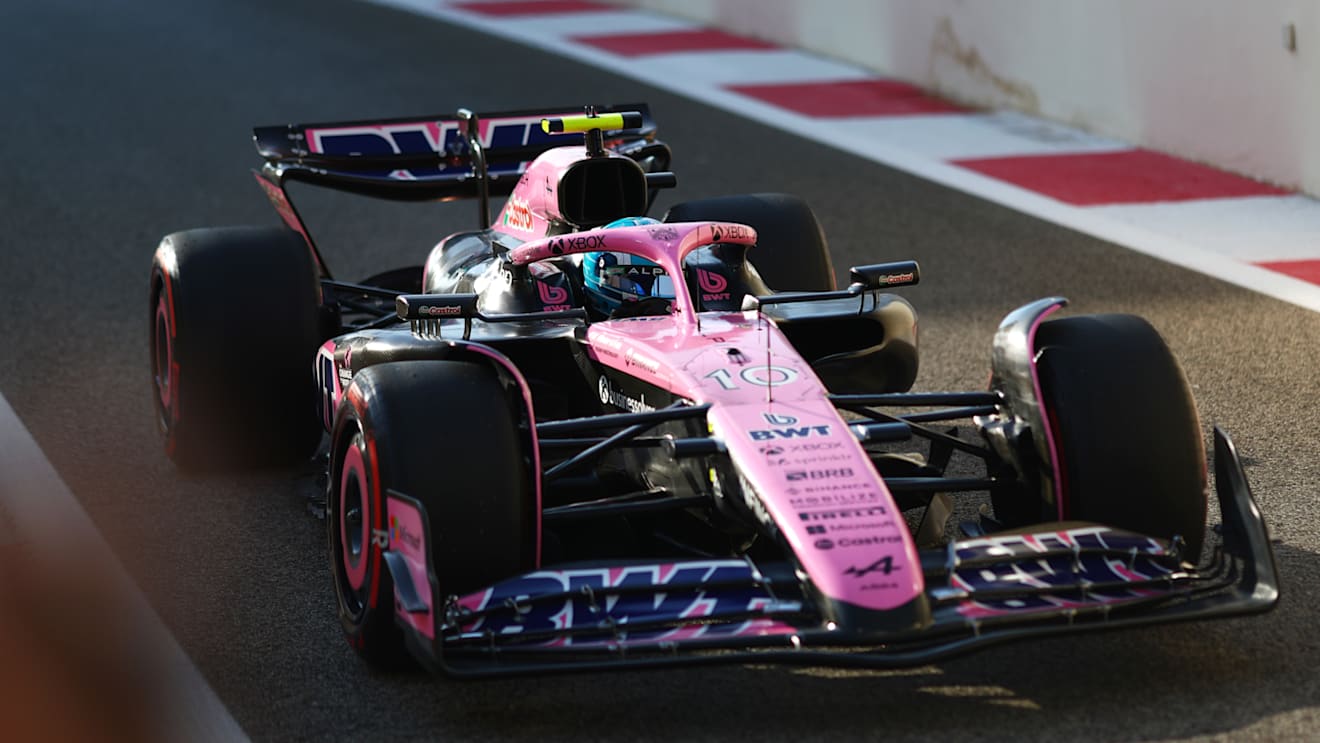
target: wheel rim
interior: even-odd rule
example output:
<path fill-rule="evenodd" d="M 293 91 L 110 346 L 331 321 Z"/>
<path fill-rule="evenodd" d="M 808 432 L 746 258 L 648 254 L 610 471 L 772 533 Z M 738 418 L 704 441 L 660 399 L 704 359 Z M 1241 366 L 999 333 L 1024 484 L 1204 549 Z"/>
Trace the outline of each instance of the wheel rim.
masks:
<path fill-rule="evenodd" d="M 338 489 L 338 543 L 337 558 L 342 567 L 343 594 L 347 607 L 355 613 L 361 610 L 364 606 L 370 541 L 370 521 L 367 510 L 369 490 L 362 448 L 362 438 L 359 432 L 349 443 L 344 453 Z"/>

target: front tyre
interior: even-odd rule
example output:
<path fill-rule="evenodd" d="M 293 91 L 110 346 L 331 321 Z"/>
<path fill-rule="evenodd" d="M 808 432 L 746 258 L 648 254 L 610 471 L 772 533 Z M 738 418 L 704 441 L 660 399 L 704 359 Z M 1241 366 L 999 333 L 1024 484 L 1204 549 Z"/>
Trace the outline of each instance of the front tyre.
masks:
<path fill-rule="evenodd" d="M 533 464 L 518 425 L 531 421 L 520 396 L 511 394 L 491 368 L 482 364 L 453 361 L 404 361 L 371 366 L 356 375 L 338 411 L 333 429 L 327 519 L 331 561 L 342 628 L 350 644 L 372 665 L 394 667 L 405 657 L 402 633 L 394 621 L 394 585 L 381 552 L 389 547 L 388 493 L 392 490 L 420 502 L 429 524 L 428 558 L 441 593 L 435 599 L 470 592 L 536 567 L 538 517 Z"/>
<path fill-rule="evenodd" d="M 1035 346 L 1043 407 L 1060 461 L 1055 487 L 1064 518 L 1097 522 L 1168 540 L 1177 536 L 1185 540 L 1184 559 L 1195 564 L 1200 557 L 1206 520 L 1208 486 L 1204 446 L 1195 405 L 1183 372 L 1161 337 L 1144 319 L 1129 315 L 1095 315 L 1044 321 L 1037 332 Z"/>

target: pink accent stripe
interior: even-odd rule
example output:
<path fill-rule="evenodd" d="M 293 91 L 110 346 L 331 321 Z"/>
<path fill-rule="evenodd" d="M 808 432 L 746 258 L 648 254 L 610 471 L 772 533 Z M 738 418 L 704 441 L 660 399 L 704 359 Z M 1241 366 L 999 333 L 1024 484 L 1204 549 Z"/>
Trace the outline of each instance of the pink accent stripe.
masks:
<path fill-rule="evenodd" d="M 917 87 L 897 81 L 882 79 L 847 81 L 824 81 L 783 84 L 735 85 L 727 89 L 791 111 L 814 117 L 848 117 L 913 115 L 918 114 L 965 113 L 966 109 L 930 95 Z"/>
<path fill-rule="evenodd" d="M 1060 303 L 1052 306 L 1038 316 L 1029 331 L 1028 346 L 1033 360 L 1031 364 L 1031 374 L 1034 396 L 1040 405 L 1045 431 L 1046 447 L 1049 454 L 1051 470 L 1054 474 L 1054 480 L 1057 515 L 1060 522 L 1068 519 L 1066 474 L 1063 470 L 1064 465 L 1056 441 L 1053 422 L 1050 418 L 1050 411 L 1045 410 L 1043 403 L 1044 398 L 1039 373 L 1039 369 L 1035 361 L 1037 351 L 1035 338 L 1041 324 L 1050 316 L 1062 308 L 1064 304 Z"/>
<path fill-rule="evenodd" d="M 495 17 L 526 16 L 587 12 L 597 12 L 617 10 L 617 8 L 600 3 L 583 0 L 508 0 L 500 2 L 477 2 L 455 3 L 451 7 L 468 12 Z"/>
<path fill-rule="evenodd" d="M 1294 277 L 1311 283 L 1320 285 L 1320 260 L 1307 260 L 1260 262 L 1255 265 Z"/>
<path fill-rule="evenodd" d="M 777 49 L 776 45 L 756 39 L 729 34 L 718 30 L 704 29 L 700 30 L 573 37 L 573 41 L 626 57 L 636 57 L 659 54 L 696 51 L 756 50 Z"/>
<path fill-rule="evenodd" d="M 1148 150 L 1136 149 L 1118 152 L 1008 157 L 953 161 L 957 165 L 1077 206 L 1129 203 L 1163 202 L 1265 195 L 1286 195 L 1287 191 L 1244 177 Z"/>

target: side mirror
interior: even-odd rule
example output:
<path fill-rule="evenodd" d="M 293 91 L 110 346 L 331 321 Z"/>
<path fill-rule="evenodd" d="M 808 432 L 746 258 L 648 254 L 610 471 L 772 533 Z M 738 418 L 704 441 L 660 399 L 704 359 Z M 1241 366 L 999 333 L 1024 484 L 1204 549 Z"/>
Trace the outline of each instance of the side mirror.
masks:
<path fill-rule="evenodd" d="M 920 279 L 920 270 L 917 262 L 909 260 L 896 262 L 851 267 L 849 272 L 851 285 L 861 285 L 862 290 L 877 290 L 918 284 Z"/>

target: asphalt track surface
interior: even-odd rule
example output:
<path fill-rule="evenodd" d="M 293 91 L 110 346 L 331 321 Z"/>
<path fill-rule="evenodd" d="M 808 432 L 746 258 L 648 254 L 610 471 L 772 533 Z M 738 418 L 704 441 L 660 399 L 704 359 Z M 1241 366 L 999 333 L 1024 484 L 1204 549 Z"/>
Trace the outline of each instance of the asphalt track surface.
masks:
<path fill-rule="evenodd" d="M 253 739 L 655 740 L 1040 739 L 1311 738 L 1320 727 L 1320 636 L 1312 609 L 1320 592 L 1320 530 L 1317 525 L 1320 316 L 1148 258 L 595 69 L 395 11 L 349 0 L 224 0 L 105 2 L 0 3 L 0 164 L 0 308 L 5 319 L 0 388 L 222 701 Z M 923 284 L 905 292 L 922 312 L 922 389 L 978 389 L 987 379 L 989 340 L 1000 316 L 1021 303 L 1054 293 L 1070 297 L 1073 312 L 1140 312 L 1161 330 L 1185 365 L 1204 418 L 1233 432 L 1277 544 L 1284 603 L 1267 617 L 1073 637 L 993 649 L 964 659 L 905 672 L 845 672 L 753 666 L 470 683 L 369 672 L 340 637 L 325 553 L 324 525 L 306 513 L 307 473 L 286 470 L 208 477 L 181 476 L 163 455 L 152 421 L 147 350 L 147 280 L 152 250 L 162 234 L 193 226 L 274 222 L 247 169 L 259 164 L 247 136 L 252 125 L 274 123 L 632 100 L 650 101 L 674 153 L 681 186 L 664 201 L 769 189 L 797 192 L 814 205 L 830 238 L 836 265 L 915 257 L 923 266 Z M 303 192 L 304 211 L 341 277 L 418 261 L 440 235 L 473 224 L 472 205 L 399 206 Z M 234 384 L 260 384 L 262 361 L 232 350 Z M 233 302 L 260 301 L 235 288 Z"/>

